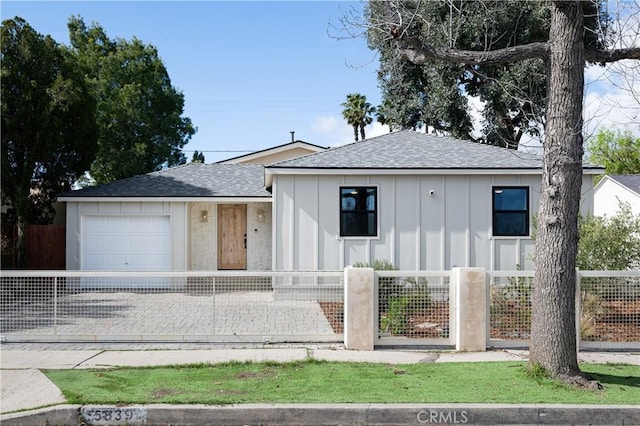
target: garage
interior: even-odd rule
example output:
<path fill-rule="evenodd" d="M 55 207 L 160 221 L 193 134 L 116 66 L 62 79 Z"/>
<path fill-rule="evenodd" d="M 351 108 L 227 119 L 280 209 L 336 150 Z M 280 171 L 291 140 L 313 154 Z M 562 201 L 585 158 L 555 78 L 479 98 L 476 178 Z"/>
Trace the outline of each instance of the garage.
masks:
<path fill-rule="evenodd" d="M 81 269 L 93 271 L 168 271 L 172 269 L 170 216 L 164 215 L 82 215 Z"/>

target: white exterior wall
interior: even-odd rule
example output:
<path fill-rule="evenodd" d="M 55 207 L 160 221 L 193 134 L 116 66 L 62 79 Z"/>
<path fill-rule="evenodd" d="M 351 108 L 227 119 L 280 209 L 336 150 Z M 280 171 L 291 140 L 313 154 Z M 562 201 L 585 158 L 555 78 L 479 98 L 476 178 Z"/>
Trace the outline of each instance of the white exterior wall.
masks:
<path fill-rule="evenodd" d="M 397 268 L 405 270 L 440 270 L 455 267 L 483 267 L 490 270 L 513 269 L 519 266 L 523 269 L 533 268 L 532 255 L 535 243 L 528 237 L 492 237 L 492 186 L 528 186 L 530 190 L 530 211 L 533 216 L 538 207 L 540 175 L 449 175 L 349 176 L 275 175 L 273 183 L 274 235 L 274 270 L 338 270 L 358 262 L 371 263 L 377 259 L 391 261 Z M 339 236 L 340 206 L 339 188 L 346 185 L 373 186 L 378 187 L 378 236 L 369 238 L 356 237 L 344 238 Z M 583 210 L 592 211 L 592 191 L 586 190 Z M 592 188 L 592 176 L 584 176 L 583 188 Z"/>
<path fill-rule="evenodd" d="M 609 178 L 605 176 L 595 189 L 594 194 L 594 207 L 593 214 L 597 216 L 606 216 L 611 217 L 616 215 L 619 210 L 619 202 L 630 203 L 632 211 L 635 215 L 640 215 L 640 196 L 632 191 Z"/>

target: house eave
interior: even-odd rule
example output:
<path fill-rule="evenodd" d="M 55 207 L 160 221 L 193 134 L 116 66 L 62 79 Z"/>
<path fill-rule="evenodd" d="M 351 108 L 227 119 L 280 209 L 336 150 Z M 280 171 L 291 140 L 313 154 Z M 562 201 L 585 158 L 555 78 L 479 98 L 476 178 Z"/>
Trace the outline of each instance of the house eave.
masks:
<path fill-rule="evenodd" d="M 639 193 L 620 182 L 614 178 L 607 175 L 605 175 L 598 183 L 594 188 L 594 192 L 595 191 L 599 190 L 602 185 L 606 182 L 611 182 L 619 188 L 627 193 L 632 196 L 636 197 L 640 197 L 640 193 Z"/>
<path fill-rule="evenodd" d="M 267 166 L 265 169 L 265 186 L 268 188 L 272 186 L 274 175 L 532 175 L 541 174 L 543 170 L 539 167 L 521 168 L 408 168 L 344 168 L 330 167 L 308 168 L 289 168 L 271 167 Z M 602 174 L 603 169 L 599 167 L 585 167 L 582 174 L 589 175 L 597 175 Z"/>
<path fill-rule="evenodd" d="M 204 197 L 124 197 L 120 196 L 108 197 L 90 197 L 69 196 L 65 197 L 58 197 L 56 201 L 65 202 L 183 202 L 192 203 L 196 202 L 213 203 L 233 203 L 272 202 L 271 196 L 249 197 L 242 196 Z"/>

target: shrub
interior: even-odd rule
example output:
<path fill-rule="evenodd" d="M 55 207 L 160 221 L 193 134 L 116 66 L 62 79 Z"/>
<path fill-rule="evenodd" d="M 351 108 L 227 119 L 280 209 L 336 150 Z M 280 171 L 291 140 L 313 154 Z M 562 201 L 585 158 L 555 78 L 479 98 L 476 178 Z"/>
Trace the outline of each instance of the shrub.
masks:
<path fill-rule="evenodd" d="M 379 310 L 386 310 L 389 305 L 389 299 L 393 297 L 399 297 L 403 292 L 403 286 L 399 278 L 393 277 L 380 277 L 378 285 L 378 290 Z M 372 266 L 365 262 L 358 262 L 353 264 L 353 267 L 367 268 L 371 267 L 375 270 L 397 270 L 393 264 L 386 260 L 375 260 Z"/>
<path fill-rule="evenodd" d="M 408 329 L 408 301 L 407 297 L 392 297 L 388 299 L 388 308 L 385 313 L 385 315 L 381 317 L 380 324 L 381 332 L 396 335 L 401 335 L 406 333 Z"/>
<path fill-rule="evenodd" d="M 634 215 L 628 203 L 620 203 L 618 213 L 612 217 L 588 215 L 580 218 L 579 226 L 580 232 L 577 260 L 577 267 L 583 270 L 624 270 L 640 267 L 640 215 Z"/>

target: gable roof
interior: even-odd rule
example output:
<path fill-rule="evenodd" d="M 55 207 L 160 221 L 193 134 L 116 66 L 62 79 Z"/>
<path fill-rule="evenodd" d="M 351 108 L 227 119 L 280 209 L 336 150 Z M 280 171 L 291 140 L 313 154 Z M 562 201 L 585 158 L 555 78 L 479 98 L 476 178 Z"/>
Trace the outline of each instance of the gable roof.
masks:
<path fill-rule="evenodd" d="M 392 133 L 337 147 L 321 152 L 298 158 L 280 162 L 267 166 L 267 170 L 284 169 L 408 169 L 469 170 L 516 169 L 541 170 L 542 165 L 542 156 L 522 152 L 485 144 L 405 130 Z M 585 169 L 597 169 L 599 174 L 603 168 L 589 164 L 584 164 Z"/>
<path fill-rule="evenodd" d="M 202 197 L 206 198 L 217 197 L 245 197 L 249 198 L 260 197 L 270 198 L 271 194 L 264 188 L 264 166 L 257 164 L 217 164 L 189 163 L 185 165 L 120 180 L 105 184 L 68 192 L 58 196 L 58 201 L 72 201 L 79 198 L 169 198 Z"/>
<path fill-rule="evenodd" d="M 631 175 L 607 175 L 607 177 L 613 180 L 640 196 L 640 174 L 635 174 Z"/>
<path fill-rule="evenodd" d="M 259 163 L 264 164 L 265 162 L 260 159 L 281 155 L 279 156 L 286 155 L 287 151 L 295 152 L 306 151 L 309 153 L 324 151 L 328 148 L 313 144 L 300 140 L 296 140 L 291 142 L 277 146 L 257 151 L 247 154 L 223 160 L 218 162 L 220 164 L 253 163 Z M 288 157 L 293 158 L 290 154 Z M 296 156 L 300 156 L 297 153 Z"/>

